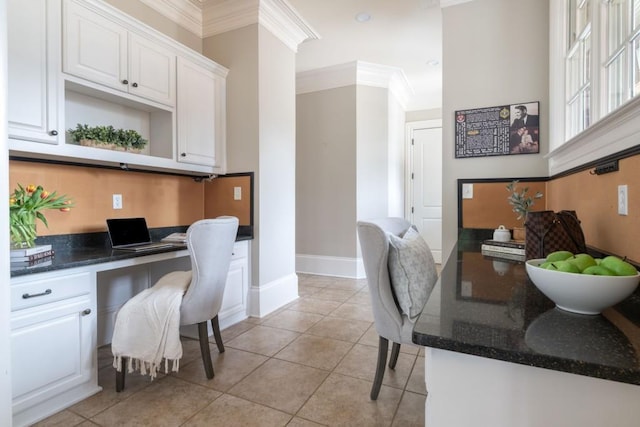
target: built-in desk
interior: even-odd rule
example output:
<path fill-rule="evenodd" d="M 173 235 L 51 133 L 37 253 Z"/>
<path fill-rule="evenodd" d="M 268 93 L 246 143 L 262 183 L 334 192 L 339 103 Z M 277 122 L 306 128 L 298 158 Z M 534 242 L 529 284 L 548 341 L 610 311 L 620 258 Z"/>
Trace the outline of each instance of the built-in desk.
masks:
<path fill-rule="evenodd" d="M 528 278 L 524 263 L 486 257 L 480 253 L 480 241 L 460 241 L 451 254 L 414 328 L 413 341 L 426 347 L 425 372 L 427 391 L 426 424 L 438 426 L 479 425 L 497 427 L 557 425 L 562 426 L 638 426 L 640 422 L 640 291 L 598 316 L 577 315 L 554 308 L 554 303 L 541 293 Z"/>
<path fill-rule="evenodd" d="M 97 382 L 97 346 L 110 343 L 115 314 L 121 305 L 138 292 L 154 284 L 161 276 L 170 271 L 190 269 L 190 258 L 187 250 L 183 245 L 141 253 L 114 250 L 98 238 L 98 243 L 91 241 L 92 245 L 65 244 L 65 240 L 52 242 L 56 257 L 49 263 L 28 268 L 11 268 L 11 319 L 13 425 L 18 426 L 29 425 L 78 402 L 101 390 Z M 240 237 L 235 244 L 222 306 L 219 316 L 221 329 L 247 317 L 249 272 L 248 239 Z"/>

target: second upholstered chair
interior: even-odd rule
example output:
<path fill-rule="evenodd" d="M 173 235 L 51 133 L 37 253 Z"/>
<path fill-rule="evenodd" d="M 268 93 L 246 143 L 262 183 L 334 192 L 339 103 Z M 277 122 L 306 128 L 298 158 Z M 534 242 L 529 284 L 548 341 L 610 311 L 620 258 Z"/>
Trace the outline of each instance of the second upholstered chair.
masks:
<path fill-rule="evenodd" d="M 208 219 L 197 221 L 187 229 L 187 246 L 190 256 L 192 268 L 188 287 L 182 298 L 179 310 L 180 314 L 179 325 L 188 325 L 197 324 L 202 358 L 207 378 L 213 378 L 214 372 L 209 348 L 208 333 L 208 323 L 211 323 L 217 347 L 221 353 L 225 351 L 221 337 L 218 319 L 218 313 L 221 307 L 233 249 L 238 227 L 238 219 L 234 217 L 221 217 L 214 219 Z M 116 373 L 116 391 L 124 390 L 125 374 L 125 357 Z M 170 273 L 163 278 L 172 277 Z M 158 283 L 164 280 L 161 278 Z"/>
<path fill-rule="evenodd" d="M 373 401 L 377 399 L 384 375 L 389 341 L 393 343 L 389 367 L 394 370 L 402 343 L 410 344 L 414 323 L 426 302 L 437 279 L 436 267 L 428 246 L 409 222 L 401 218 L 383 218 L 378 220 L 358 221 L 357 228 L 373 311 L 375 327 L 379 337 L 378 359 L 376 372 L 370 396 Z"/>

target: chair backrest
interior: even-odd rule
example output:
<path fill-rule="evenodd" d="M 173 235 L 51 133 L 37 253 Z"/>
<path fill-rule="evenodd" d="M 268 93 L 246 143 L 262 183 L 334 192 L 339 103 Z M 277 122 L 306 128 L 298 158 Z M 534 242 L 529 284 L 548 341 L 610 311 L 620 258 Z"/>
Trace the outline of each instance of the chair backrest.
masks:
<path fill-rule="evenodd" d="M 192 270 L 192 280 L 183 298 L 180 311 L 181 325 L 196 324 L 214 318 L 218 313 L 221 306 L 233 249 L 238 227 L 238 219 L 234 217 L 217 217 L 219 218 L 201 220 L 194 223 L 187 229 L 187 246 L 190 254 Z"/>
<path fill-rule="evenodd" d="M 379 335 L 392 341 L 399 343 L 403 342 L 403 326 L 409 319 L 401 313 L 394 299 L 388 268 L 389 240 L 388 232 L 401 237 L 412 225 L 403 218 L 383 218 L 366 221 L 358 221 L 357 226 L 358 235 L 367 279 L 376 329 Z"/>

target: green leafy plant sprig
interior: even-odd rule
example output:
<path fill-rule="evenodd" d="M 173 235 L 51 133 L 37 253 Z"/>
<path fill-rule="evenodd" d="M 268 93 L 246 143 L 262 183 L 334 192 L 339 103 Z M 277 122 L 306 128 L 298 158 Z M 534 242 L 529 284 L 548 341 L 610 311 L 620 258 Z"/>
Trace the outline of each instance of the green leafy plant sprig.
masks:
<path fill-rule="evenodd" d="M 505 187 L 511 193 L 507 199 L 513 210 L 517 215 L 517 220 L 526 219 L 527 215 L 530 211 L 535 202 L 535 200 L 543 197 L 542 193 L 538 191 L 532 196 L 528 195 L 529 187 L 524 187 L 518 191 L 517 186 L 519 180 L 514 180 Z"/>

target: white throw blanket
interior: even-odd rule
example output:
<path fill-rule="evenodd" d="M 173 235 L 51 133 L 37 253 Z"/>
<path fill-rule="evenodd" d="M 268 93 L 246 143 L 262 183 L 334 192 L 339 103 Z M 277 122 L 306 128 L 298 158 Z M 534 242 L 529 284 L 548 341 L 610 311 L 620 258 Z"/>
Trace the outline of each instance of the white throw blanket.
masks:
<path fill-rule="evenodd" d="M 128 365 L 126 369 L 130 372 L 137 370 L 144 375 L 148 374 L 154 379 L 164 358 L 165 364 L 165 372 L 168 372 L 169 361 L 172 362 L 174 373 L 179 370 L 179 360 L 182 356 L 182 349 L 179 332 L 180 320 L 180 307 L 183 296 L 191 281 L 192 271 L 175 271 L 165 275 L 152 287 L 141 292 L 126 302 L 117 314 L 112 341 L 112 352 L 114 356 L 113 366 L 120 371 L 122 357 L 128 358 Z"/>

